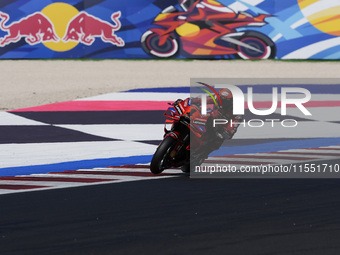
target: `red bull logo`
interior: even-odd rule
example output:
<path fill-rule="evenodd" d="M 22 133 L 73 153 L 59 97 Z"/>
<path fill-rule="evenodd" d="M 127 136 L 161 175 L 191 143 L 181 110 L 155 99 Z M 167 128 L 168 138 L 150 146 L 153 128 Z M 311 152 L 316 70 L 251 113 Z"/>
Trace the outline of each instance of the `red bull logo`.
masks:
<path fill-rule="evenodd" d="M 56 34 L 53 25 L 49 19 L 43 14 L 39 12 L 34 13 L 8 26 L 6 24 L 9 19 L 9 15 L 5 13 L 0 12 L 1 21 L 0 24 L 0 28 L 4 31 L 9 32 L 6 36 L 0 40 L 0 46 L 2 47 L 11 43 L 18 42 L 23 36 L 28 44 L 32 45 L 46 41 L 60 41 Z"/>
<path fill-rule="evenodd" d="M 113 33 L 121 28 L 121 24 L 119 20 L 121 13 L 120 11 L 116 12 L 112 14 L 111 18 L 115 25 L 113 25 L 108 22 L 102 20 L 87 13 L 82 11 L 70 21 L 67 27 L 66 33 L 62 40 L 66 42 L 70 40 L 73 41 L 80 42 L 87 45 L 92 45 L 96 37 L 100 38 L 104 41 L 120 47 L 124 46 L 124 41 Z"/>
<path fill-rule="evenodd" d="M 97 37 L 103 41 L 122 48 L 125 44 L 124 40 L 115 34 L 121 27 L 120 17 L 122 12 L 116 11 L 110 16 L 113 24 L 94 16 L 84 11 L 79 12 L 76 8 L 71 5 L 64 3 L 54 3 L 47 6 L 39 12 L 36 12 L 23 18 L 18 21 L 10 22 L 10 17 L 7 13 L 0 12 L 0 29 L 7 33 L 3 38 L 0 38 L 0 47 L 4 47 L 9 44 L 19 42 L 23 37 L 29 45 L 35 45 L 39 43 L 43 44 L 48 48 L 55 51 L 66 51 L 70 50 L 80 43 L 84 44 L 88 46 L 92 45 Z"/>

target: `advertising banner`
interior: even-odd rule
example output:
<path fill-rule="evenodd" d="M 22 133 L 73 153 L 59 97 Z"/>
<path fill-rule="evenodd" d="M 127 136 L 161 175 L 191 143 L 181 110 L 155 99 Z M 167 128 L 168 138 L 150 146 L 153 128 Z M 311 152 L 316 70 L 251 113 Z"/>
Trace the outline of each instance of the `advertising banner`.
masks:
<path fill-rule="evenodd" d="M 332 0 L 287 0 L 283 1 L 275 0 L 199 0 L 195 1 L 129 0 L 122 1 L 110 0 L 29 1 L 19 0 L 6 0 L 0 2 L 0 59 L 76 59 L 80 58 L 97 59 L 152 59 L 156 58 L 233 59 L 340 59 L 340 20 L 339 16 L 340 2 Z"/>

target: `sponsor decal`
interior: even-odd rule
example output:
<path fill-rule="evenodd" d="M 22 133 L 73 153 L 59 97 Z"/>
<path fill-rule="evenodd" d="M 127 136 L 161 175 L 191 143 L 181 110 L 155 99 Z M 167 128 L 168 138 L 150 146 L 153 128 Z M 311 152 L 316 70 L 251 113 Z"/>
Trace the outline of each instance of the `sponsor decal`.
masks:
<path fill-rule="evenodd" d="M 183 113 L 183 112 L 179 106 L 180 105 L 176 105 L 175 108 L 180 115 L 184 114 Z"/>
<path fill-rule="evenodd" d="M 206 122 L 195 120 L 193 120 L 193 124 L 195 124 L 205 126 L 206 124 Z"/>
<path fill-rule="evenodd" d="M 106 43 L 110 43 L 115 46 L 120 47 L 124 47 L 125 43 L 123 39 L 117 36 L 115 32 L 119 31 L 121 27 L 120 16 L 121 18 L 121 11 L 116 11 L 111 14 L 111 23 L 94 16 L 85 11 L 79 12 L 74 6 L 64 3 L 59 2 L 50 4 L 41 10 L 18 20 L 12 22 L 9 14 L 0 11 L 0 29 L 7 33 L 3 38 L 0 38 L 0 47 L 4 47 L 12 43 L 15 43 L 24 38 L 27 44 L 34 45 L 41 43 L 48 48 L 54 51 L 62 52 L 71 50 L 80 43 L 89 46 L 93 44 L 97 38 Z"/>

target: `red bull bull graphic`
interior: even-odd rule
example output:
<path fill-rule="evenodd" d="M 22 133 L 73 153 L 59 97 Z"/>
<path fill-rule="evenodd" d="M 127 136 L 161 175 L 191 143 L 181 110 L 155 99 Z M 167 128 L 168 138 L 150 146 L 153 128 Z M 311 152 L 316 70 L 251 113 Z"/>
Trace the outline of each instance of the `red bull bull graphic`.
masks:
<path fill-rule="evenodd" d="M 0 23 L 0 28 L 9 33 L 5 37 L 0 39 L 0 46 L 3 47 L 11 43 L 18 42 L 21 38 L 25 38 L 25 40 L 28 44 L 33 45 L 43 42 L 52 41 L 58 42 L 60 40 L 56 34 L 53 23 L 43 13 L 39 12 L 34 13 L 28 16 L 10 24 L 11 25 L 6 25 L 10 18 L 8 14 L 0 12 L 0 18 L 2 19 Z"/>
<path fill-rule="evenodd" d="M 85 11 L 79 12 L 75 7 L 65 3 L 54 3 L 45 7 L 41 10 L 8 24 L 10 20 L 10 15 L 4 12 L 0 12 L 0 28 L 3 32 L 7 32 L 7 35 L 0 39 L 0 47 L 4 47 L 10 44 L 19 42 L 23 38 L 25 38 L 25 42 L 31 46 L 41 43 L 48 48 L 54 51 L 62 52 L 71 50 L 80 43 L 89 46 L 93 44 L 96 38 L 100 38 L 103 42 L 111 44 L 122 48 L 125 44 L 123 39 L 115 34 L 121 27 L 120 19 L 121 15 L 120 11 L 113 12 L 111 16 L 112 24 Z"/>
<path fill-rule="evenodd" d="M 115 25 L 113 25 L 83 11 L 76 16 L 69 22 L 65 35 L 62 40 L 65 42 L 70 41 L 80 42 L 87 45 L 92 45 L 95 40 L 95 37 L 101 38 L 105 42 L 111 43 L 117 46 L 122 47 L 125 45 L 124 40 L 113 33 L 121 28 L 121 23 L 119 19 L 122 13 L 119 11 L 112 14 L 111 18 Z"/>

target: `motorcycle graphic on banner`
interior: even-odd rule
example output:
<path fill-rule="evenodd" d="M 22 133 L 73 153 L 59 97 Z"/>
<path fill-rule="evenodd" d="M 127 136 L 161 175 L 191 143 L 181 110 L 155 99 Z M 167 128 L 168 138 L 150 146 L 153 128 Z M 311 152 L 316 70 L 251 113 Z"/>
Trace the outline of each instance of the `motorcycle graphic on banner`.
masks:
<path fill-rule="evenodd" d="M 182 12 L 171 6 L 161 12 L 155 19 L 152 24 L 160 27 L 150 29 L 143 34 L 141 38 L 142 47 L 145 52 L 150 55 L 157 58 L 170 58 L 175 56 L 181 51 L 190 56 L 203 56 L 232 55 L 236 58 L 247 59 L 268 59 L 276 57 L 276 47 L 273 41 L 269 37 L 262 33 L 248 29 L 241 32 L 237 32 L 237 28 L 259 27 L 267 24 L 265 19 L 273 16 L 264 14 L 254 16 L 246 12 L 235 12 L 228 8 L 233 17 L 218 20 L 219 26 L 215 26 L 215 24 L 206 18 L 206 20 L 196 20 L 190 21 L 190 17 L 186 18 L 186 12 Z"/>

